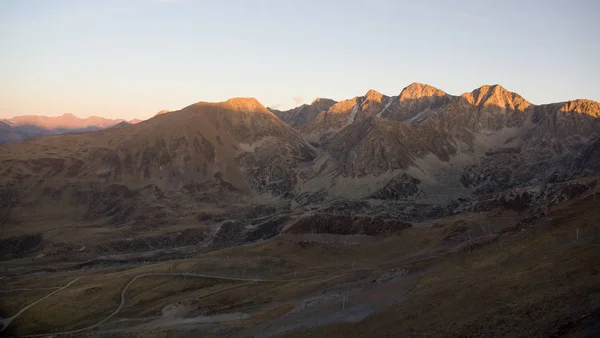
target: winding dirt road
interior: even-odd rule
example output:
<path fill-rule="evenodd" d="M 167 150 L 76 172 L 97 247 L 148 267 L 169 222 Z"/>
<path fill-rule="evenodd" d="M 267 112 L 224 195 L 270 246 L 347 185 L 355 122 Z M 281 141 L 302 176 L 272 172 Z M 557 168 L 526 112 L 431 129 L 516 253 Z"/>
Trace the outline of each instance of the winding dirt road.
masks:
<path fill-rule="evenodd" d="M 93 329 L 105 323 L 119 313 L 124 307 L 126 300 L 126 292 L 137 279 L 145 277 L 154 276 L 192 277 L 199 278 L 206 278 L 226 280 L 250 282 L 285 282 L 309 280 L 317 278 L 321 278 L 324 276 L 295 279 L 274 279 L 252 278 L 235 277 L 193 273 L 164 273 L 159 272 L 155 273 L 146 273 L 137 275 L 127 283 L 121 292 L 119 307 L 109 315 L 95 324 L 79 329 L 68 331 L 52 333 L 54 335 L 65 335 L 78 333 Z M 29 308 L 58 292 L 67 288 L 78 280 L 86 276 L 82 276 L 75 279 L 66 285 L 61 287 L 42 298 L 20 310 L 17 314 L 9 318 L 2 319 L 0 322 L 3 326 L 0 332 L 6 329 L 12 321 Z M 29 335 L 25 337 L 37 337 L 46 336 L 50 333 L 45 334 Z M 223 291 L 223 290 L 219 290 L 206 296 Z"/>
<path fill-rule="evenodd" d="M 126 292 L 137 279 L 145 277 L 154 276 L 192 277 L 199 278 L 207 278 L 225 280 L 251 282 L 257 283 L 260 282 L 286 282 L 303 281 L 328 277 L 329 278 L 344 275 L 343 272 L 334 276 L 320 276 L 303 278 L 287 279 L 274 279 L 252 278 L 236 277 L 194 273 L 159 272 L 147 273 L 137 275 L 130 280 L 121 291 L 120 302 L 118 308 L 105 318 L 90 326 L 74 330 L 54 333 L 52 335 L 65 335 L 78 333 L 96 328 L 105 323 L 119 313 L 124 307 L 126 300 Z M 56 293 L 67 288 L 78 280 L 88 276 L 82 276 L 76 278 L 66 285 L 61 287 L 33 303 L 20 310 L 16 315 L 4 319 L 0 318 L 0 324 L 3 325 L 0 332 L 4 331 L 8 327 L 11 322 L 25 311 L 36 304 L 46 299 Z M 434 255 L 429 257 L 425 257 L 409 260 L 404 262 L 426 260 L 438 257 Z M 25 337 L 37 337 L 46 336 L 50 333 L 45 334 L 29 335 Z M 375 269 L 372 267 L 370 268 L 354 269 L 351 271 L 370 270 Z M 386 265 L 381 265 L 376 268 L 381 268 Z M 214 293 L 221 292 L 226 290 L 219 290 Z M 397 262 L 392 265 L 397 265 Z"/>
<path fill-rule="evenodd" d="M 60 334 L 72 334 L 93 329 L 106 322 L 119 313 L 125 305 L 126 299 L 125 295 L 130 286 L 139 278 L 151 276 L 164 276 L 187 277 L 207 278 L 238 281 L 255 282 L 285 282 L 312 279 L 316 277 L 300 279 L 271 279 L 249 278 L 233 277 L 191 273 L 146 273 L 135 276 L 121 291 L 121 300 L 119 306 L 115 311 L 105 318 L 97 323 L 87 327 L 75 330 L 57 333 Z"/>
<path fill-rule="evenodd" d="M 28 309 L 38 303 L 48 298 L 58 292 L 67 288 L 72 284 L 84 277 L 78 277 L 73 280 L 64 286 L 59 288 L 56 290 L 43 297 L 32 303 L 21 309 L 18 313 L 11 317 L 2 319 L 0 323 L 1 325 L 2 323 L 2 329 L 1 327 L 0 332 L 4 331 L 10 324 L 10 323 Z"/>

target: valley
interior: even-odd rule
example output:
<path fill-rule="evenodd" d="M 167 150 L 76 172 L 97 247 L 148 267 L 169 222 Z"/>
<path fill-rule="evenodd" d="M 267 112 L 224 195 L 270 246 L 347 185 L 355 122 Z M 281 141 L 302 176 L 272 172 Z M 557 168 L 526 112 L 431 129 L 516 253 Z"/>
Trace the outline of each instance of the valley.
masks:
<path fill-rule="evenodd" d="M 594 311 L 600 304 L 597 260 L 600 241 L 599 214 L 595 199 L 599 192 L 578 201 L 557 204 L 547 216 L 522 226 L 514 227 L 518 215 L 496 211 L 483 214 L 468 214 L 441 219 L 429 224 L 418 224 L 395 235 L 375 238 L 372 242 L 348 235 L 331 235 L 328 243 L 287 233 L 270 240 L 216 250 L 189 258 L 172 259 L 137 265 L 126 260 L 119 266 L 100 266 L 33 273 L 27 273 L 39 268 L 34 260 L 20 261 L 25 271 L 1 280 L 4 311 L 11 314 L 48 294 L 54 294 L 20 314 L 12 323 L 7 333 L 21 336 L 49 333 L 68 335 L 169 337 L 175 334 L 182 337 L 205 336 L 242 337 L 265 336 L 331 336 L 352 334 L 357 336 L 380 335 L 437 335 L 446 332 L 479 332 L 483 334 L 525 335 L 579 333 L 593 332 L 597 317 Z M 460 312 L 450 310 L 458 306 L 464 310 Z"/>
<path fill-rule="evenodd" d="M 387 96 L 374 91 L 340 102 L 322 98 L 288 111 L 269 109 L 253 98 L 235 98 L 219 103 L 199 102 L 176 111 L 164 111 L 149 120 L 92 131 L 37 137 L 0 146 L 0 312 L 5 336 L 239 337 L 434 336 L 592 336 L 600 331 L 600 277 L 597 264 L 600 251 L 600 103 L 584 100 L 536 105 L 498 85 L 486 85 L 456 97 L 426 84 L 412 83 L 397 95 Z"/>

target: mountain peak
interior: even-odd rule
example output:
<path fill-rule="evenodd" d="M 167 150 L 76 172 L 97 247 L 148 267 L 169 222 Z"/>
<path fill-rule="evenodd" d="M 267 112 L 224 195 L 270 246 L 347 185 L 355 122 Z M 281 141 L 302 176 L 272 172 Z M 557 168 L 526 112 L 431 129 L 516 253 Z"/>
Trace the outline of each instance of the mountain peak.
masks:
<path fill-rule="evenodd" d="M 566 102 L 560 106 L 559 111 L 564 112 L 575 112 L 584 114 L 589 115 L 596 118 L 600 118 L 600 103 L 592 100 L 582 99 L 575 100 Z"/>
<path fill-rule="evenodd" d="M 157 113 L 154 115 L 156 116 L 164 114 L 171 112 L 170 110 L 162 110 Z"/>
<path fill-rule="evenodd" d="M 368 90 L 364 97 L 365 97 L 366 100 L 373 101 L 381 101 L 383 97 L 383 94 L 375 90 L 371 89 L 369 90 Z"/>
<path fill-rule="evenodd" d="M 531 104 L 519 95 L 506 89 L 498 84 L 493 85 L 483 85 L 469 93 L 461 95 L 464 98 L 470 103 L 476 106 L 484 107 L 489 106 L 494 106 L 516 110 L 523 110 L 530 106 Z"/>
<path fill-rule="evenodd" d="M 323 98 L 317 98 L 310 104 L 318 111 L 327 111 L 329 108 L 337 103 L 337 101 L 331 99 Z"/>
<path fill-rule="evenodd" d="M 514 93 L 510 91 L 505 88 L 499 84 L 494 84 L 492 85 L 483 85 L 478 89 L 480 90 L 489 92 L 493 94 L 503 95 L 508 94 L 512 94 Z"/>
<path fill-rule="evenodd" d="M 355 105 L 359 102 L 359 98 L 358 97 L 354 97 L 354 98 L 340 101 L 335 104 L 331 106 L 328 112 L 333 114 L 346 113 L 352 110 Z"/>
<path fill-rule="evenodd" d="M 330 103 L 335 104 L 337 101 L 331 99 L 318 97 L 312 101 L 311 105 L 327 103 L 328 104 Z"/>
<path fill-rule="evenodd" d="M 114 128 L 120 128 L 125 127 L 130 125 L 132 124 L 126 121 L 123 121 L 111 127 Z"/>
<path fill-rule="evenodd" d="M 445 96 L 446 94 L 445 92 L 435 87 L 425 84 L 414 82 L 408 86 L 403 89 L 400 94 L 400 101 L 411 100 L 418 99 L 423 97 L 440 96 Z"/>
<path fill-rule="evenodd" d="M 235 110 L 242 111 L 269 111 L 255 98 L 249 97 L 243 98 L 245 97 L 235 97 L 223 102 Z"/>

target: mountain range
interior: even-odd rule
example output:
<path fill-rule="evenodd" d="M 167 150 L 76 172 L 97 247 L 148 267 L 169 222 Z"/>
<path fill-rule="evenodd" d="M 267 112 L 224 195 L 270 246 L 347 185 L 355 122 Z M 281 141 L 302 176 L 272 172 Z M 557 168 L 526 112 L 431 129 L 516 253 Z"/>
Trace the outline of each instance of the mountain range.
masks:
<path fill-rule="evenodd" d="M 266 108 L 254 98 L 236 98 L 220 103 L 201 102 L 134 124 L 96 118 L 82 120 L 66 114 L 56 119 L 32 118 L 3 121 L 2 139 L 18 140 L 9 130 L 34 123 L 45 130 L 104 129 L 92 132 L 45 136 L 0 146 L 0 219 L 11 236 L 6 242 L 23 241 L 24 236 L 42 236 L 45 243 L 28 251 L 58 256 L 76 248 L 57 233 L 70 234 L 92 248 L 89 254 L 119 245 L 127 248 L 120 251 L 137 250 L 132 243 L 152 243 L 148 236 L 159 228 L 165 234 L 186 229 L 199 232 L 205 245 L 231 245 L 273 236 L 287 229 L 290 221 L 305 217 L 334 217 L 338 215 L 416 222 L 464 212 L 472 212 L 502 207 L 542 214 L 549 206 L 596 187 L 600 164 L 600 103 L 583 99 L 535 106 L 521 96 L 498 85 L 486 85 L 456 97 L 426 84 L 412 83 L 395 96 L 386 96 L 372 89 L 360 96 L 338 102 L 322 98 L 285 112 Z M 80 238 L 69 229 L 84 226 L 99 230 Z M 122 236 L 134 238 L 134 242 L 123 243 Z M 51 226 L 54 236 L 44 232 Z M 262 219 L 259 227 L 253 220 Z"/>
<path fill-rule="evenodd" d="M 223 102 L 199 102 L 175 111 L 163 111 L 140 123 L 95 118 L 78 119 L 69 114 L 58 118 L 22 117 L 0 122 L 0 137 L 13 143 L 0 145 L 0 290 L 7 290 L 0 299 L 0 335 L 118 335 L 195 337 L 205 335 L 234 337 L 315 336 L 319 337 L 438 336 L 597 336 L 600 319 L 599 229 L 600 163 L 600 103 L 584 99 L 537 105 L 499 85 L 485 85 L 456 97 L 426 84 L 413 83 L 391 97 L 370 89 L 363 95 L 338 102 L 323 98 L 287 111 L 269 109 L 253 98 L 233 98 Z"/>
<path fill-rule="evenodd" d="M 0 144 L 19 142 L 29 138 L 47 135 L 101 130 L 102 129 L 112 127 L 121 123 L 135 124 L 142 121 L 137 119 L 127 121 L 120 119 L 109 119 L 93 116 L 83 119 L 70 114 L 62 114 L 64 115 L 54 117 L 31 115 L 26 115 L 18 116 L 8 119 L 0 120 Z"/>

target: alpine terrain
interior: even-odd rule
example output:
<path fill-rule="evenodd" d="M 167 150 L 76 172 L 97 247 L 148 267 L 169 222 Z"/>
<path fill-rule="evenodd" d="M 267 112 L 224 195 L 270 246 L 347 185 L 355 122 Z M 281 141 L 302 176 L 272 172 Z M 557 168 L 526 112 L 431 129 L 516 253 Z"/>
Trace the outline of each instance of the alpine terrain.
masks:
<path fill-rule="evenodd" d="M 374 90 L 339 102 L 323 97 L 285 112 L 265 107 L 254 98 L 235 98 L 219 103 L 199 102 L 175 111 L 162 111 L 146 121 L 107 120 L 95 117 L 82 120 L 70 115 L 54 118 L 27 116 L 0 122 L 0 164 L 0 311 L 4 334 L 11 336 L 40 334 L 184 337 L 207 336 L 240 337 L 310 337 L 499 336 L 554 336 L 589 337 L 600 334 L 600 103 L 584 99 L 537 105 L 499 85 L 485 85 L 458 96 L 426 84 L 413 83 L 390 97 Z"/>

